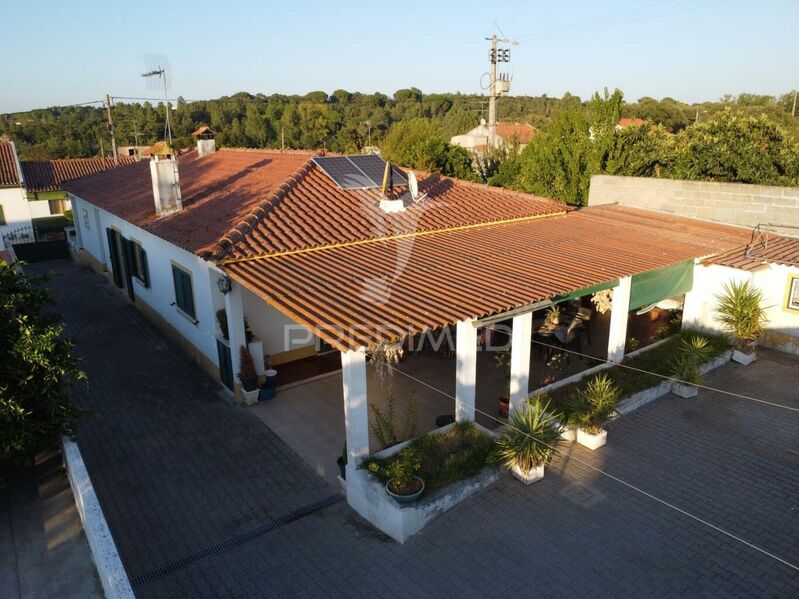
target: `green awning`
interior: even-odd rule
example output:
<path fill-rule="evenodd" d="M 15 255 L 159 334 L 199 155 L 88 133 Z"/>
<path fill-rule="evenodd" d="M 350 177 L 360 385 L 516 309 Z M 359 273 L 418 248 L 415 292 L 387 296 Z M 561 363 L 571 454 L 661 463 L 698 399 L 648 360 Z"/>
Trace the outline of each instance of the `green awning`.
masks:
<path fill-rule="evenodd" d="M 630 311 L 670 298 L 683 294 L 691 290 L 693 283 L 694 260 L 689 260 L 682 263 L 633 276 L 631 283 Z"/>
<path fill-rule="evenodd" d="M 574 299 L 608 289 L 616 287 L 619 283 L 618 279 L 613 280 L 587 287 L 565 294 L 559 296 L 553 297 L 551 301 L 554 303 L 558 303 Z"/>

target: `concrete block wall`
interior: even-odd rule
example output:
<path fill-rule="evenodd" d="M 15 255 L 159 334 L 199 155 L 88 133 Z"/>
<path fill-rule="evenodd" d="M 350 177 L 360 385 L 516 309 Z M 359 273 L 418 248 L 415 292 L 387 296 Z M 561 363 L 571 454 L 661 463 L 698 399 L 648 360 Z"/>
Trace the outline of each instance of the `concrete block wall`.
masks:
<path fill-rule="evenodd" d="M 613 203 L 648 209 L 670 212 L 681 215 L 748 227 L 769 223 L 776 226 L 769 228 L 790 235 L 799 235 L 799 187 L 784 187 L 742 184 L 676 180 L 655 178 L 597 175 L 592 177 L 589 192 L 589 206 Z"/>

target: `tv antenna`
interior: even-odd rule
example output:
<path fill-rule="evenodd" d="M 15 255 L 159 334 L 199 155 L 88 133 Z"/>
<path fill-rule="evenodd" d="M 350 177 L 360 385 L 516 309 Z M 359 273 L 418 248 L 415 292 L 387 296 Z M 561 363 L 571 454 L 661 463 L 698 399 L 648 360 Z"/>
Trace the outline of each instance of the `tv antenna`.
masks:
<path fill-rule="evenodd" d="M 171 71 L 168 60 L 162 55 L 157 55 L 145 54 L 144 59 L 148 71 L 140 75 L 148 80 L 148 87 L 152 89 L 159 88 L 159 82 L 154 78 L 157 77 L 163 82 L 165 114 L 166 113 L 164 137 L 168 142 L 170 149 L 172 146 L 172 134 L 170 118 L 170 107 L 168 95 L 168 91 L 171 81 Z"/>

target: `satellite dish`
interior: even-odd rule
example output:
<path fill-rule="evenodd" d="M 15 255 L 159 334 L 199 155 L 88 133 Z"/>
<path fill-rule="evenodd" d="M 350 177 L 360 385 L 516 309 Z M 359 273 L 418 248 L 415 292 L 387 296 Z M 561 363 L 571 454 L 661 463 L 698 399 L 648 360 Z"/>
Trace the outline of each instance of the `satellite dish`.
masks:
<path fill-rule="evenodd" d="M 408 173 L 408 184 L 411 195 L 415 201 L 418 197 L 418 185 L 417 180 L 414 173 L 409 170 Z"/>

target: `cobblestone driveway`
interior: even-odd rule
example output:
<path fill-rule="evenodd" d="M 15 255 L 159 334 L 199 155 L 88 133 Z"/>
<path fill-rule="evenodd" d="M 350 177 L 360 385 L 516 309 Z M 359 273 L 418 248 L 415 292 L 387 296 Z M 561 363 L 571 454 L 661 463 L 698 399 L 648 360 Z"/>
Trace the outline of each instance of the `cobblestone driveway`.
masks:
<path fill-rule="evenodd" d="M 376 596 L 711 597 L 796 597 L 799 593 L 798 572 L 584 466 L 583 460 L 792 562 L 799 561 L 799 414 L 703 390 L 695 399 L 663 398 L 611 424 L 608 445 L 594 453 L 573 445 L 550 467 L 544 480 L 528 488 L 507 477 L 456 507 L 401 547 L 377 534 L 340 502 L 246 542 L 191 563 L 158 580 L 137 586 L 138 595 L 157 597 L 372 597 Z M 80 443 L 127 565 L 135 574 L 247 528 L 260 519 L 317 500 L 330 492 L 252 416 L 217 399 L 214 386 L 198 373 L 98 276 L 59 264 L 65 274 L 55 284 L 94 385 L 84 399 L 106 417 L 82 427 Z M 798 407 L 799 359 L 763 350 L 757 363 L 745 368 L 731 363 L 710 374 L 706 384 Z"/>

